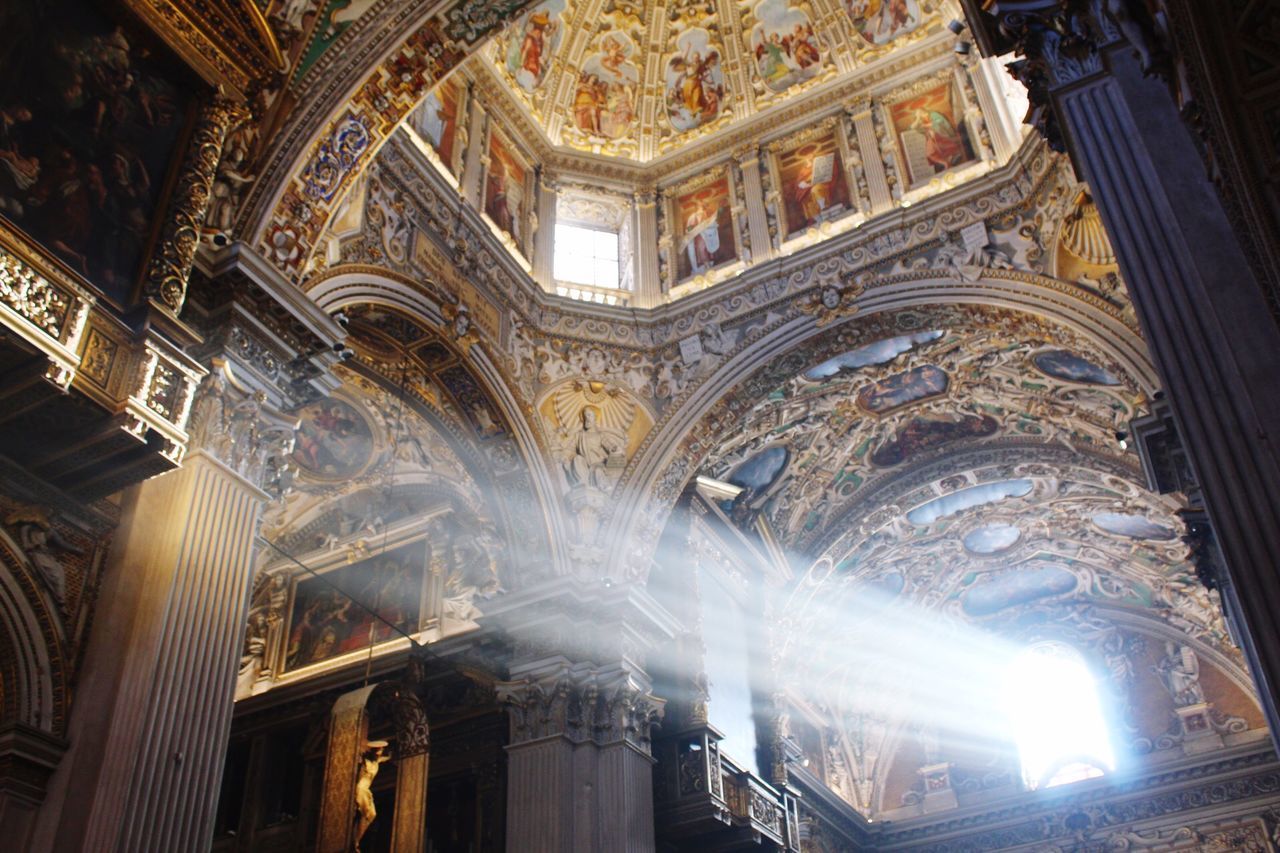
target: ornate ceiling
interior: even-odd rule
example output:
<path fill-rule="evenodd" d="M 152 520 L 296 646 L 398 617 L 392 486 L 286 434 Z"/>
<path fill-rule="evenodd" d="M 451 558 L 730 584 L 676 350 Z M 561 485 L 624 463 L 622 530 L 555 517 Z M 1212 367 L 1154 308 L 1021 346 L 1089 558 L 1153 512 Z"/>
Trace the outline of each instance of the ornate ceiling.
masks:
<path fill-rule="evenodd" d="M 821 95 L 840 83 L 864 77 L 909 46 L 939 31 L 946 18 L 943 0 L 742 0 L 717 3 L 681 0 L 663 6 L 651 0 L 546 0 L 528 9 L 480 54 L 486 70 L 503 82 L 551 145 L 647 163 L 719 134 L 724 128 L 754 125 L 766 133 L 780 106 L 804 101 L 809 111 L 829 105 Z"/>

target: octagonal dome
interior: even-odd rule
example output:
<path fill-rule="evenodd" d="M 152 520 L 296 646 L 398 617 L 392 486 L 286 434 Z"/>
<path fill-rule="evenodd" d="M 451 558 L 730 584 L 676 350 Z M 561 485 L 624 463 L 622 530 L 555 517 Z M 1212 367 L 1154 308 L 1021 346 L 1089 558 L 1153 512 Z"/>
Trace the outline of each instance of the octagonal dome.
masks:
<path fill-rule="evenodd" d="M 482 64 L 508 86 L 552 145 L 647 163 L 728 128 L 764 120 L 778 109 L 838 84 L 940 29 L 946 13 L 942 0 L 675 0 L 667 6 L 650 0 L 545 0 L 524 12 L 483 54 Z"/>

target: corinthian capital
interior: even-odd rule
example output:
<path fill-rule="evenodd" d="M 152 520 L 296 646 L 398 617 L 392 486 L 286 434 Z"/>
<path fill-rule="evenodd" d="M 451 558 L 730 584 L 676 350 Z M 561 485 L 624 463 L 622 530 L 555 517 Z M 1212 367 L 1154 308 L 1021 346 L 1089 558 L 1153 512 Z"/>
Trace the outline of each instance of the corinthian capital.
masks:
<path fill-rule="evenodd" d="M 648 684 L 634 673 L 618 668 L 599 669 L 587 664 L 572 664 L 563 660 L 549 668 L 497 685 L 498 700 L 509 708 L 512 745 L 555 736 L 564 736 L 576 742 L 593 742 L 597 744 L 627 743 L 649 755 L 652 725 L 662 718 L 666 701 L 651 694 Z"/>
<path fill-rule="evenodd" d="M 189 425 L 192 451 L 202 451 L 218 459 L 252 484 L 276 496 L 287 489 L 292 476 L 289 456 L 292 451 L 296 421 L 270 407 L 263 392 L 249 390 L 237 382 L 228 363 L 215 358 L 213 368 L 197 390 Z"/>

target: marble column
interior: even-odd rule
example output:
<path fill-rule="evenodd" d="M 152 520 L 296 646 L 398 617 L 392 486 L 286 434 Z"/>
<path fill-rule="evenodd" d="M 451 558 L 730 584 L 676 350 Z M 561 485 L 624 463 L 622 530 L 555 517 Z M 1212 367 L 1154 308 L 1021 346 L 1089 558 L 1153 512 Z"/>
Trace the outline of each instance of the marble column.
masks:
<path fill-rule="evenodd" d="M 1025 58 L 1011 68 L 1028 86 L 1038 129 L 1070 152 L 1081 177 L 1087 181 L 1108 232 L 1204 498 L 1247 629 L 1242 639 L 1273 732 L 1280 729 L 1277 698 L 1280 682 L 1280 558 L 1280 460 L 1273 437 L 1280 434 L 1280 331 L 1275 310 L 1249 263 L 1219 197 L 1207 176 L 1205 163 L 1165 84 L 1141 66 L 1156 67 L 1159 50 L 1153 31 L 1132 18 L 1118 23 L 1106 17 L 1089 19 L 1046 0 L 998 3 L 994 8 L 998 39 L 1011 42 Z M 1121 41 L 1121 28 L 1134 44 Z"/>
<path fill-rule="evenodd" d="M 650 679 L 643 669 L 644 651 L 675 632 L 674 620 L 642 589 L 587 589 L 564 578 L 540 589 L 522 592 L 483 621 L 502 628 L 516 643 L 509 680 L 498 685 L 498 697 L 509 709 L 507 849 L 511 851 L 610 851 L 614 853 L 651 853 L 656 850 L 650 729 L 661 718 L 665 702 L 652 694 Z"/>
<path fill-rule="evenodd" d="M 743 178 L 743 191 L 746 203 L 746 213 L 752 263 L 759 263 L 772 255 L 773 248 L 768 229 L 768 216 L 766 211 L 763 184 L 761 176 L 761 158 L 759 149 L 752 147 L 743 149 L 735 153 L 735 158 L 739 163 Z"/>
<path fill-rule="evenodd" d="M 120 530 L 113 544 L 69 734 L 73 750 L 59 772 L 66 771 L 37 832 L 35 850 L 84 851 L 200 850 L 209 844 L 225 752 L 251 587 L 254 543 L 260 508 L 269 496 L 260 486 L 292 448 L 292 422 L 265 409 L 260 395 L 241 393 L 222 364 L 200 386 L 191 419 L 192 448 L 181 468 L 133 487 L 124 494 Z"/>

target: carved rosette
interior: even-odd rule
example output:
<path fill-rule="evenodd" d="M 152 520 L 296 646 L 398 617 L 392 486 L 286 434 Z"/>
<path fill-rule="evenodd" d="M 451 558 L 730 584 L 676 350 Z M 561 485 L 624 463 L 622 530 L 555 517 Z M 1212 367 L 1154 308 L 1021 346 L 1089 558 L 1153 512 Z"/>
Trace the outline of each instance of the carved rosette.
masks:
<path fill-rule="evenodd" d="M 244 108 L 225 98 L 217 98 L 205 107 L 198 119 L 178 183 L 171 198 L 169 215 L 157 250 L 150 263 L 146 284 L 146 296 L 175 314 L 180 311 L 185 300 L 187 284 L 199 243 L 202 228 L 211 198 L 211 191 L 226 137 L 230 128 L 248 119 Z"/>
<path fill-rule="evenodd" d="M 563 736 L 577 743 L 593 742 L 601 746 L 624 741 L 646 754 L 650 754 L 652 726 L 662 718 L 666 701 L 656 697 L 635 677 L 623 671 L 602 672 L 580 665 L 564 664 L 551 672 L 518 680 L 497 683 L 498 700 L 509 708 L 511 744 L 516 745 L 550 737 Z"/>

